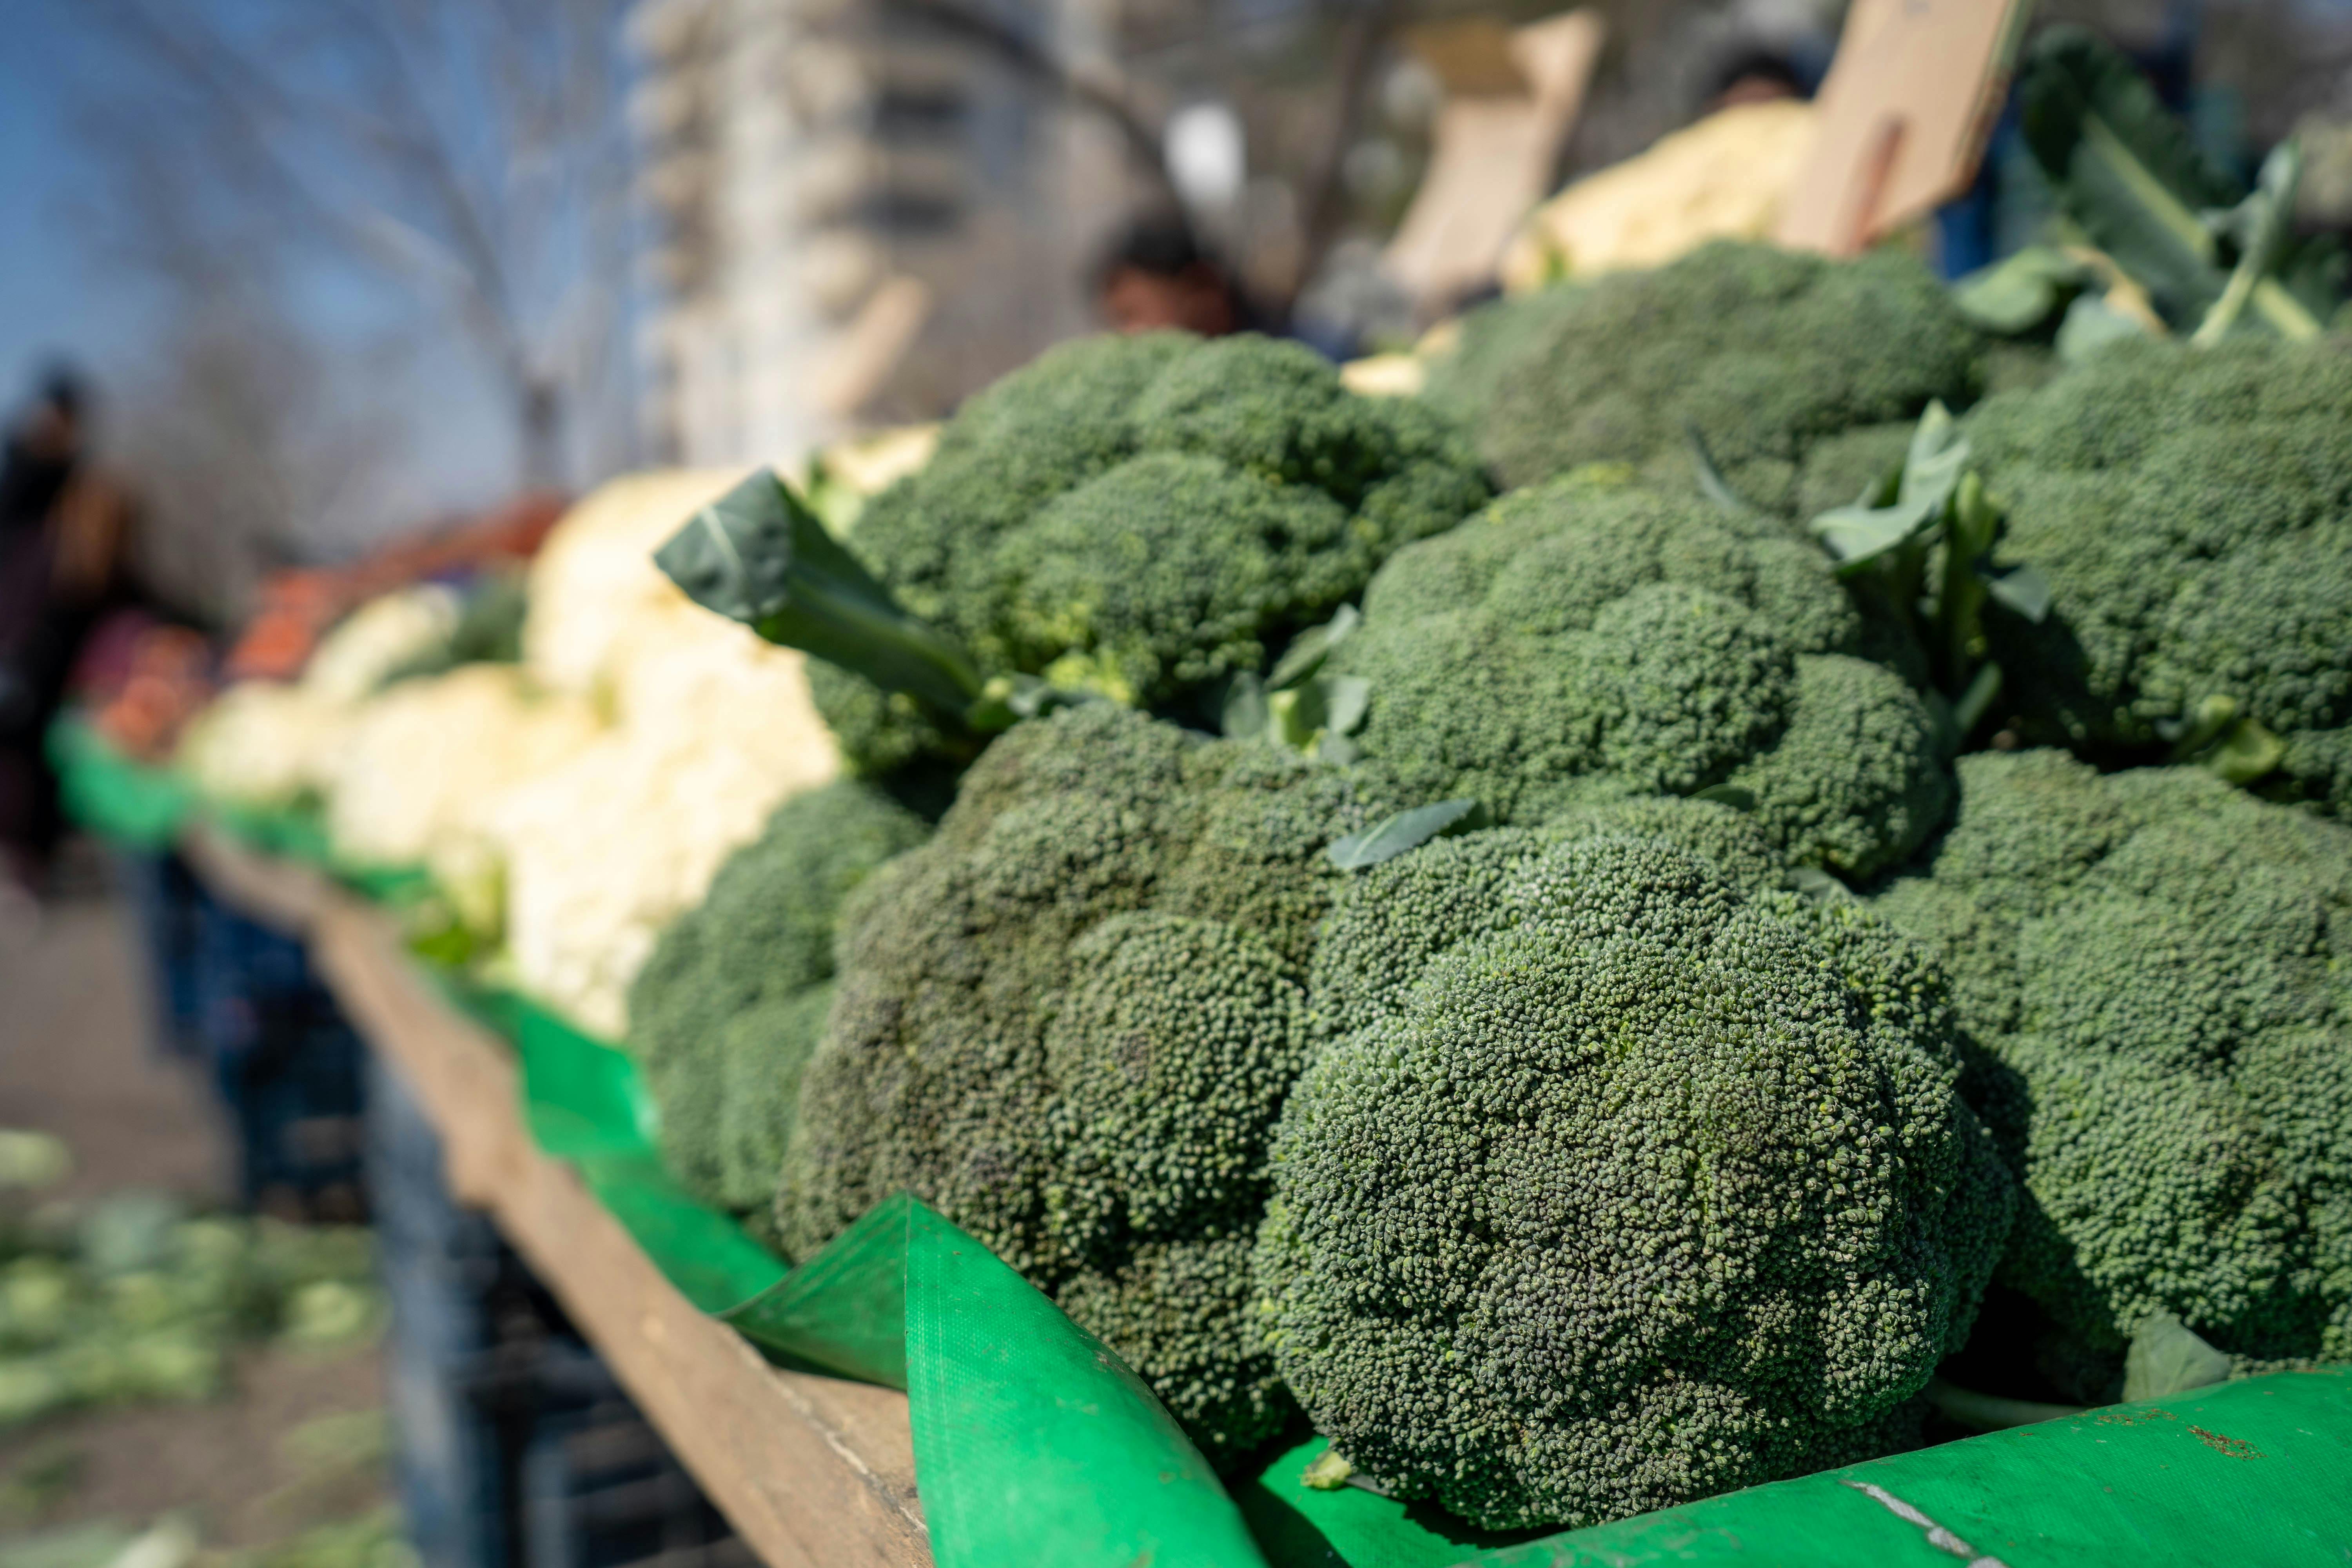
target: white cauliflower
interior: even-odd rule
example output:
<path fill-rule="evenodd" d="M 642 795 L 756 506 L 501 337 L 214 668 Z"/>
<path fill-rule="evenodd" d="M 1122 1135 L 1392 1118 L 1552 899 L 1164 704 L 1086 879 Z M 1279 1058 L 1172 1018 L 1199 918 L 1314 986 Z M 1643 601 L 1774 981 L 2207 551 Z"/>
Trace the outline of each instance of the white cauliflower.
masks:
<path fill-rule="evenodd" d="M 398 866 L 426 863 L 467 830 L 475 803 L 546 773 L 588 747 L 604 729 L 593 706 L 574 696 L 536 693 L 520 668 L 500 664 L 478 664 L 398 684 L 362 709 L 353 718 L 331 781 L 328 817 L 331 843 L 338 857 L 355 865 Z"/>
<path fill-rule="evenodd" d="M 316 696 L 331 702 L 355 704 L 373 694 L 392 673 L 444 646 L 459 624 L 463 607 L 459 595 L 445 585 L 428 584 L 407 586 L 370 600 L 346 616 L 322 638 L 304 668 L 300 684 Z"/>
<path fill-rule="evenodd" d="M 509 974 L 520 986 L 607 1038 L 625 1034 L 625 991 L 666 924 L 698 903 L 723 859 L 757 834 L 781 800 L 835 776 L 838 754 L 809 697 L 801 656 L 692 605 L 653 564 L 651 552 L 693 512 L 739 480 L 736 473 L 643 475 L 606 486 L 582 502 L 551 537 L 533 573 L 523 642 L 530 671 L 547 685 L 596 696 L 611 709 L 613 724 L 597 741 L 547 773 L 483 802 L 470 814 L 478 842 L 453 845 L 436 858 L 436 872 L 453 903 L 470 919 L 500 902 Z"/>
<path fill-rule="evenodd" d="M 1507 251 L 1500 271 L 1507 292 L 1528 292 L 1561 276 L 1584 277 L 1613 270 L 1662 266 L 1717 237 L 1760 238 L 1769 235 L 1812 145 L 1814 120 L 1811 105 L 1790 100 L 1730 107 L 1659 140 L 1647 151 L 1579 180 L 1536 209 Z"/>
<path fill-rule="evenodd" d="M 681 595 L 652 563 L 652 554 L 693 512 L 740 482 L 747 469 L 657 470 L 613 479 L 573 505 L 544 542 L 529 572 L 522 639 L 524 666 L 549 689 L 595 696 L 612 666 L 614 647 L 636 616 L 673 604 Z"/>
<path fill-rule="evenodd" d="M 288 810 L 330 793 L 352 724 L 363 705 L 392 672 L 446 643 L 461 618 L 461 599 L 447 587 L 425 584 L 391 592 L 355 609 L 320 641 L 298 682 L 247 681 L 229 687 L 191 722 L 178 747 L 174 761 L 202 794 L 219 802 L 262 810 Z"/>
<path fill-rule="evenodd" d="M 322 794 L 350 726 L 352 707 L 312 691 L 307 685 L 253 681 L 230 686 L 190 722 L 178 743 L 174 763 L 203 795 L 221 803 L 261 810 L 286 810 Z"/>

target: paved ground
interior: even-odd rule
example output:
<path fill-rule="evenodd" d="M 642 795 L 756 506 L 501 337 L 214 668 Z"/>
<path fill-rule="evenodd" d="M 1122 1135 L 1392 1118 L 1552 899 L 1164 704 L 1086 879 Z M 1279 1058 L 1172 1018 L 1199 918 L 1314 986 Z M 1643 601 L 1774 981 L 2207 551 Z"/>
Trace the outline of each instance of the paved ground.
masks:
<path fill-rule="evenodd" d="M 46 910 L 38 928 L 0 931 L 0 1126 L 39 1128 L 64 1138 L 76 1153 L 77 1173 L 58 1195 L 76 1199 L 129 1185 L 153 1185 L 215 1201 L 226 1191 L 229 1173 L 221 1121 L 204 1085 L 185 1064 L 160 1060 L 148 1046 L 145 984 L 120 904 L 92 890 Z"/>
<path fill-rule="evenodd" d="M 383 1498 L 379 1362 L 372 1351 L 331 1356 L 268 1350 L 243 1358 L 232 1396 L 206 1405 L 75 1414 L 0 1436 L 0 1535 L 103 1517 L 141 1527 L 168 1510 L 193 1512 L 207 1545 L 253 1545 L 360 1511 Z M 58 1194 L 72 1201 L 132 1185 L 154 1185 L 215 1203 L 227 1191 L 229 1170 L 223 1128 L 204 1083 L 184 1065 L 161 1059 L 148 1047 L 143 983 L 122 907 L 102 893 L 97 871 L 86 868 L 69 881 L 82 891 L 47 910 L 38 929 L 0 928 L 0 1127 L 35 1127 L 61 1135 L 74 1150 L 78 1169 Z"/>

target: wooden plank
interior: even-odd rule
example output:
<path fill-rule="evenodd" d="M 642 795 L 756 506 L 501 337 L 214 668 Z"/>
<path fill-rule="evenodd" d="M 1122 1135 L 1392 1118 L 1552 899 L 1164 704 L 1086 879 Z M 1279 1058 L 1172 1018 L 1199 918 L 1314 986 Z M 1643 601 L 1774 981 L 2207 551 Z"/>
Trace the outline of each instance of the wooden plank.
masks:
<path fill-rule="evenodd" d="M 2030 6 L 2029 0 L 1858 0 L 1848 12 L 1837 53 L 1816 100 L 1817 142 L 1783 208 L 1775 237 L 1783 245 L 1847 257 L 1968 189 L 1988 137 L 2006 96 L 2009 76 Z"/>
<path fill-rule="evenodd" d="M 303 936 L 339 890 L 324 875 L 310 868 L 255 854 L 215 827 L 200 822 L 184 832 L 178 846 L 181 855 L 217 898 L 251 920 L 289 935 Z"/>
<path fill-rule="evenodd" d="M 517 1069 L 503 1042 L 449 1006 L 405 956 L 392 921 L 310 872 L 256 856 L 218 835 L 197 832 L 183 850 L 220 897 L 259 920 L 308 935 L 317 964 L 361 1035 L 400 1070 L 442 1136 L 450 1188 L 461 1203 L 487 1210 L 749 1546 L 772 1568 L 838 1564 L 893 1568 L 929 1564 L 928 1536 L 917 1498 L 906 1395 L 894 1390 L 772 1367 L 734 1331 L 698 1310 L 670 1285 L 567 1165 L 541 1154 L 521 1121 Z"/>
<path fill-rule="evenodd" d="M 1582 9 L 1507 32 L 1491 22 L 1457 23 L 1419 35 L 1425 60 L 1446 79 L 1447 97 L 1440 109 L 1429 168 L 1381 260 L 1384 272 L 1412 294 L 1424 312 L 1452 309 L 1464 292 L 1491 282 L 1507 243 L 1547 191 L 1558 153 L 1577 120 L 1606 31 L 1598 10 Z"/>

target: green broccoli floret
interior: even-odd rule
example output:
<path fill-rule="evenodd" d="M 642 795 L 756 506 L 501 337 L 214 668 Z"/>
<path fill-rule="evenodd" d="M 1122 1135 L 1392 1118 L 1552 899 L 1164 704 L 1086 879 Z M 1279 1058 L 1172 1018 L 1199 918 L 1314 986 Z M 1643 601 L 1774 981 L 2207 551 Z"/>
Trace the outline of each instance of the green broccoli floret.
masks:
<path fill-rule="evenodd" d="M 928 831 L 922 821 L 870 785 L 844 780 L 789 799 L 775 810 L 761 837 L 734 853 L 717 874 L 702 903 L 667 926 L 630 990 L 628 1037 L 661 1113 L 664 1162 L 689 1191 L 719 1206 L 764 1217 L 791 1127 L 802 1067 L 822 1032 L 830 996 L 835 917 L 847 896 L 879 865 L 919 843 Z"/>
<path fill-rule="evenodd" d="M 1895 672 L 1860 658 L 1868 630 L 1823 553 L 1776 521 L 1731 515 L 1703 500 L 1574 474 L 1502 499 L 1458 530 L 1403 549 L 1371 582 L 1361 626 L 1339 645 L 1327 668 L 1370 682 L 1369 712 L 1357 740 L 1364 754 L 1385 760 L 1421 798 L 1475 797 L 1497 823 L 1531 823 L 1576 804 L 1641 795 L 1683 795 L 1720 785 L 1748 792 L 1770 839 L 1795 862 L 1864 878 L 1906 857 L 1931 833 L 1948 805 L 1949 781 L 1928 709 Z"/>
<path fill-rule="evenodd" d="M 1263 1200 L 1265 1140 L 1306 1051 L 1304 964 L 1339 874 L 1322 854 L 1331 840 L 1381 818 L 1398 805 L 1368 770 L 1305 763 L 1269 744 L 1209 740 L 1111 704 L 1090 704 L 1016 726 L 981 756 L 930 843 L 877 873 L 844 912 L 835 1015 L 803 1079 L 802 1117 L 776 1200 L 786 1250 L 804 1257 L 890 1194 L 908 1188 L 1029 1278 L 1144 1376 L 1213 1458 L 1227 1458 L 1273 1433 L 1290 1407 L 1263 1354 L 1244 1334 L 1248 1250 Z"/>
<path fill-rule="evenodd" d="M 1704 803 L 1646 803 L 1641 819 L 1492 830 L 1433 843 L 1361 875 L 1339 897 L 1312 969 L 1320 1044 L 1283 1113 L 1274 1149 L 1274 1193 L 1255 1258 L 1265 1329 L 1282 1378 L 1336 1449 L 1395 1496 L 1427 1499 L 1487 1527 L 1592 1523 L 1889 1450 L 1916 1430 L 1915 1395 L 1967 1332 L 2010 1219 L 2015 1191 L 1982 1129 L 1954 1090 L 1960 1066 L 1943 979 L 1931 962 L 1851 899 L 1820 905 L 1765 886 L 1761 845 L 1728 809 Z M 1734 847 L 1734 875 L 1705 857 L 1716 845 Z"/>
<path fill-rule="evenodd" d="M 2284 742 L 2288 763 L 2272 787 L 2342 811 L 2352 805 L 2336 735 L 2352 717 L 2352 342 L 2337 339 L 2300 346 L 2237 339 L 2202 351 L 2156 342 L 2120 343 L 2038 391 L 1990 398 L 1967 419 L 1973 462 L 2008 516 L 2003 557 L 2038 566 L 2053 586 L 2052 613 L 2038 626 L 1995 609 L 1986 628 L 2028 739 L 2094 751 L 2154 746 L 2215 697 Z"/>
<path fill-rule="evenodd" d="M 1397 546 L 1444 530 L 1482 504 L 1490 492 L 1470 447 L 1426 406 L 1347 394 L 1331 367 L 1304 347 L 1250 335 L 1209 341 L 1166 333 L 1089 339 L 1057 348 L 972 398 L 944 429 L 931 461 L 866 504 L 852 547 L 900 604 L 967 648 L 983 677 L 1033 675 L 1134 705 L 1179 713 L 1206 686 L 1233 672 L 1261 669 L 1289 637 L 1349 599 Z M 846 670 L 817 663 L 812 679 L 819 707 L 861 771 L 884 772 L 954 744 L 916 704 Z"/>
<path fill-rule="evenodd" d="M 1949 968 L 1961 1022 L 1984 1056 L 1964 1086 L 2021 1174 L 2025 1200 L 2000 1277 L 2036 1300 L 2063 1329 L 2118 1368 L 2126 1340 L 2152 1311 L 2170 1311 L 2218 1348 L 2245 1358 L 2352 1357 L 2352 959 L 2345 945 L 2352 903 L 2352 832 L 2305 812 L 2260 802 L 2195 768 L 2145 769 L 2103 776 L 2061 752 L 2042 751 L 1963 758 L 1958 819 L 1921 873 L 1898 881 L 1874 902 L 1891 921 L 1924 939 Z"/>
<path fill-rule="evenodd" d="M 1856 426 L 1913 418 L 1934 398 L 1962 406 L 1976 395 L 1982 342 L 1952 305 L 1943 286 L 1914 259 L 1881 253 L 1842 263 L 1759 245 L 1718 241 L 1655 271 L 1620 273 L 1503 301 L 1465 319 L 1459 351 L 1433 362 L 1429 396 L 1472 428 L 1481 451 L 1508 485 L 1523 486 L 1587 463 L 1622 461 L 1687 489 L 1693 482 L 1693 430 L 1733 489 L 1749 502 L 1785 513 L 1793 508 L 1798 466 L 1813 442 Z"/>

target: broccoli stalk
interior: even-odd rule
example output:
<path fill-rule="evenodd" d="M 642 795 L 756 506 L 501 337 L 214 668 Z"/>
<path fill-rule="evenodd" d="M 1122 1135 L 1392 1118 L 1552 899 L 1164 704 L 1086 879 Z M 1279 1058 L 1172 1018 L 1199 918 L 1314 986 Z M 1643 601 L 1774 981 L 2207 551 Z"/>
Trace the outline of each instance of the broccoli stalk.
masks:
<path fill-rule="evenodd" d="M 765 639 L 818 657 L 917 702 L 935 725 L 948 732 L 976 740 L 1049 708 L 1085 698 L 1027 677 L 985 680 L 959 643 L 908 611 L 840 543 L 772 468 L 754 474 L 694 515 L 656 554 L 656 563 L 695 603 L 751 626 Z"/>

